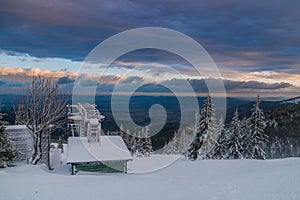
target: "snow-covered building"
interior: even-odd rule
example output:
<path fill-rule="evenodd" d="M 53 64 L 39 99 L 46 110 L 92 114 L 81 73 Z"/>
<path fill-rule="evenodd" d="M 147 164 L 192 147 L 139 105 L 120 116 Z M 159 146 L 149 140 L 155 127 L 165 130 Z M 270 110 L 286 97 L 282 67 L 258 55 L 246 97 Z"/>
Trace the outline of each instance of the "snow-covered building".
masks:
<path fill-rule="evenodd" d="M 105 117 L 97 110 L 95 105 L 85 103 L 83 104 L 78 103 L 77 105 L 69 105 L 69 126 L 73 136 L 68 138 L 68 147 L 67 164 L 71 164 L 72 174 L 74 174 L 78 170 L 91 171 L 114 172 L 127 172 L 127 162 L 132 159 L 132 157 L 123 140 L 120 136 L 107 136 L 101 135 L 102 130 L 101 127 L 101 123 Z M 75 137 L 77 135 L 80 137 Z"/>
<path fill-rule="evenodd" d="M 7 127 L 6 125 L 5 131 L 7 132 L 8 138 L 9 139 L 14 142 L 14 145 L 16 149 L 17 149 L 19 153 L 15 159 L 13 160 L 16 162 L 24 162 L 28 163 L 30 159 L 32 153 L 33 147 L 33 138 L 31 134 L 29 129 L 24 125 L 8 125 Z"/>
<path fill-rule="evenodd" d="M 100 142 L 88 142 L 88 137 L 69 137 L 68 142 L 68 147 L 67 164 L 71 164 L 72 174 L 74 174 L 76 170 L 92 171 L 113 172 L 127 172 L 127 162 L 133 159 L 125 144 L 123 140 L 120 136 L 100 136 Z"/>

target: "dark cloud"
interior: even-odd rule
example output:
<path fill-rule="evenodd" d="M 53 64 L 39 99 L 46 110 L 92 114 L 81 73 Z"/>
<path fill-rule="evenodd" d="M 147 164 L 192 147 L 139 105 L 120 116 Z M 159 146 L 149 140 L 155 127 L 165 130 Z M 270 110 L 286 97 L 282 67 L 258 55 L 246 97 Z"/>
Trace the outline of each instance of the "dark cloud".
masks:
<path fill-rule="evenodd" d="M 115 85 L 113 84 L 100 84 L 99 86 L 98 84 L 97 91 L 100 92 L 113 92 Z"/>
<path fill-rule="evenodd" d="M 134 83 L 132 84 L 142 82 L 145 80 L 141 77 L 137 76 L 131 76 L 127 78 L 126 79 L 121 81 L 121 84 L 131 84 Z"/>
<path fill-rule="evenodd" d="M 0 33 L 1 49 L 28 53 L 33 56 L 41 58 L 48 57 L 61 57 L 76 60 L 83 60 L 92 49 L 105 39 L 122 31 L 137 27 L 154 26 L 169 28 L 182 32 L 194 38 L 203 45 L 221 67 L 232 68 L 237 71 L 256 71 L 271 70 L 292 73 L 299 73 L 299 67 L 294 64 L 299 63 L 300 51 L 300 14 L 299 9 L 300 3 L 296 0 L 279 1 L 275 0 L 267 1 L 251 0 L 235 1 L 227 0 L 222 1 L 216 0 L 204 1 L 189 0 L 185 1 L 177 0 L 159 1 L 161 0 L 139 1 L 119 0 L 115 1 L 103 0 L 89 0 L 85 1 L 77 0 L 51 1 L 42 0 L 38 1 L 32 0 L 3 0 L 0 4 L 0 22 L 1 28 Z M 186 62 L 176 57 L 164 52 L 145 50 L 125 56 L 119 60 L 132 61 L 143 61 L 162 62 L 174 64 Z M 249 56 L 243 52 L 254 52 L 259 55 Z M 226 65 L 220 65 L 225 61 L 232 60 Z M 119 65 L 119 67 L 133 68 L 135 66 L 125 66 Z M 217 55 L 223 55 L 222 59 Z M 242 61 L 237 63 L 236 59 Z"/>
<path fill-rule="evenodd" d="M 2 88 L 7 87 L 9 88 L 14 87 L 24 87 L 24 83 L 12 81 L 2 80 L 0 80 L 0 87 L 4 87 Z"/>
<path fill-rule="evenodd" d="M 260 90 L 274 90 L 283 89 L 287 88 L 294 87 L 294 85 L 285 82 L 275 83 L 267 83 L 256 81 L 234 81 L 230 80 L 210 79 L 190 79 L 188 80 L 187 80 L 194 90 L 196 92 L 203 93 L 207 93 L 208 89 L 207 85 L 210 85 L 214 91 L 221 91 L 222 88 L 213 88 L 214 84 L 214 83 L 218 82 L 223 81 L 225 87 L 225 91 L 227 92 L 244 91 L 242 90 L 252 91 L 254 92 Z M 185 84 L 183 83 L 187 81 L 186 80 L 180 79 L 173 79 L 168 81 L 164 81 L 162 84 L 170 85 L 174 85 L 179 87 Z"/>
<path fill-rule="evenodd" d="M 226 91 L 233 91 L 246 89 L 249 90 L 275 90 L 282 89 L 286 88 L 293 87 L 293 85 L 289 83 L 284 82 L 276 83 L 267 83 L 255 81 L 238 81 L 224 80 L 224 83 Z"/>
<path fill-rule="evenodd" d="M 76 80 L 69 77 L 65 76 L 66 77 L 62 77 L 58 79 L 58 84 L 68 84 L 76 82 L 74 81 Z"/>
<path fill-rule="evenodd" d="M 81 86 L 86 87 L 96 87 L 98 84 L 98 79 L 94 78 L 87 78 L 89 79 L 84 79 L 79 82 Z"/>

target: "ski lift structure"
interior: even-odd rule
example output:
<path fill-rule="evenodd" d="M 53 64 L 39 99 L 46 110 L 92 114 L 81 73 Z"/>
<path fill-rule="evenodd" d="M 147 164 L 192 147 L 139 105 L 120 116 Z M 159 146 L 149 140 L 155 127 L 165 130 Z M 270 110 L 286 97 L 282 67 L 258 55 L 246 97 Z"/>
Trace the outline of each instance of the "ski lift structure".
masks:
<path fill-rule="evenodd" d="M 77 136 L 82 137 L 87 137 L 89 143 L 90 142 L 95 142 L 95 141 L 99 142 L 102 130 L 101 123 L 105 118 L 105 116 L 101 114 L 96 105 L 95 104 L 83 103 L 79 103 L 75 105 L 68 105 L 68 126 L 70 130 L 73 137 Z"/>

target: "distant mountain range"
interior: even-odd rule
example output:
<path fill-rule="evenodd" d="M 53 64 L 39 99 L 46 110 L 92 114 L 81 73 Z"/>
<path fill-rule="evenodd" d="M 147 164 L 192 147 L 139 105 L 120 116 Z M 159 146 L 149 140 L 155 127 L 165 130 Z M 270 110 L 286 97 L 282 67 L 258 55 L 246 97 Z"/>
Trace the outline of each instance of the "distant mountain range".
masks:
<path fill-rule="evenodd" d="M 294 104 L 299 104 L 300 102 L 300 96 L 293 98 L 281 101 L 280 100 L 281 103 Z"/>
<path fill-rule="evenodd" d="M 267 125 L 265 132 L 270 137 L 270 141 L 267 145 L 266 150 L 268 158 L 277 158 L 295 156 L 300 156 L 300 97 L 297 97 L 278 101 L 261 101 L 261 107 L 266 115 Z M 134 122 L 142 126 L 148 125 L 150 121 L 149 114 L 149 109 L 152 105 L 159 104 L 163 106 L 167 112 L 167 122 L 161 131 L 152 138 L 152 141 L 155 146 L 160 147 L 164 145 L 166 141 L 172 138 L 174 131 L 176 131 L 180 122 L 180 108 L 176 97 L 164 96 L 135 96 L 129 104 L 130 114 Z M 238 108 L 240 118 L 249 117 L 254 104 L 254 100 L 239 98 L 235 98 L 227 97 L 227 108 L 226 123 L 230 122 L 233 116 L 235 109 Z M 112 115 L 111 108 L 111 96 L 107 95 L 100 96 L 96 96 L 95 101 L 102 114 L 106 116 L 103 126 L 103 131 L 110 131 L 117 130 L 118 127 Z M 2 100 L 2 107 L 1 112 L 7 114 L 3 119 L 7 121 L 11 124 L 14 124 L 14 119 L 13 104 L 17 107 L 19 100 L 23 97 L 19 95 L 0 95 L 0 99 Z M 62 133 L 56 132 L 52 134 L 52 139 L 58 138 L 59 135 L 64 134 L 66 139 L 68 136 L 66 132 Z M 199 106 L 201 107 L 206 97 L 198 97 Z M 124 119 L 124 124 L 128 119 Z M 187 96 L 187 98 L 187 104 L 189 101 Z"/>
<path fill-rule="evenodd" d="M 164 96 L 139 96 L 134 98 L 132 104 L 134 106 L 130 106 L 132 113 L 137 113 L 142 120 L 148 117 L 142 116 L 144 111 L 146 113 L 149 106 L 159 103 L 168 108 L 171 114 L 175 114 L 180 112 L 180 108 L 174 108 L 177 107 L 177 102 L 176 97 Z M 238 108 L 239 112 L 241 118 L 245 117 L 249 117 L 251 113 L 251 108 L 253 107 L 254 101 L 248 99 L 227 97 L 227 105 L 226 122 L 230 121 L 236 108 Z M 13 105 L 17 106 L 19 101 L 23 97 L 20 95 L 5 95 L 1 94 L 0 97 L 2 108 L 0 109 L 8 115 L 4 118 L 10 123 L 14 123 Z M 294 104 L 300 104 L 300 96 L 293 98 L 279 101 L 261 100 L 261 108 L 266 112 L 274 109 L 278 109 Z M 95 97 L 95 101 L 99 108 L 101 112 L 107 116 L 108 123 L 112 118 L 111 111 L 111 96 L 107 95 L 100 95 Z M 199 106 L 201 107 L 206 97 L 198 97 Z M 143 122 L 139 122 L 137 123 L 143 124 Z M 140 121 L 137 118 L 136 121 Z"/>

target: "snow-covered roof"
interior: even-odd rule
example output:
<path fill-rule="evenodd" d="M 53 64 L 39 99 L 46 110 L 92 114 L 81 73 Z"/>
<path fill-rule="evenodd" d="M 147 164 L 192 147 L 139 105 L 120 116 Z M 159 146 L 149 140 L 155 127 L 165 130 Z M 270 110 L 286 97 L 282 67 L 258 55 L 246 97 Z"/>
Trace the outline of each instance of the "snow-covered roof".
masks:
<path fill-rule="evenodd" d="M 104 161 L 127 160 L 131 160 L 132 157 L 125 144 L 123 140 L 120 136 L 100 136 L 100 143 L 94 142 L 88 143 L 86 137 L 68 137 L 68 152 L 67 163 L 80 163 L 87 162 Z"/>
<path fill-rule="evenodd" d="M 22 130 L 23 129 L 28 130 L 26 126 L 27 125 L 7 125 L 5 126 L 6 128 L 4 129 L 9 130 Z"/>

